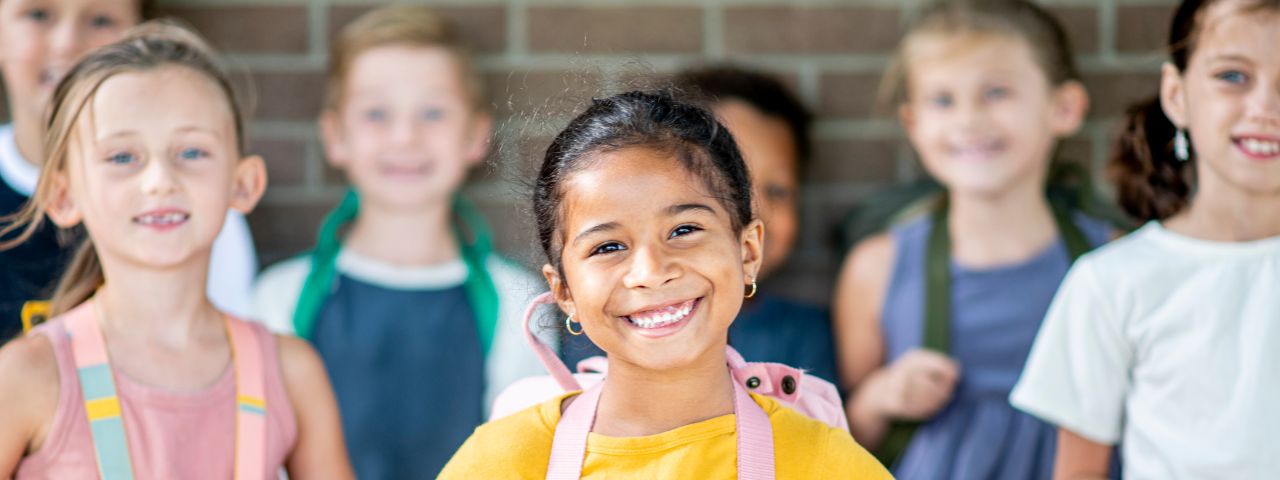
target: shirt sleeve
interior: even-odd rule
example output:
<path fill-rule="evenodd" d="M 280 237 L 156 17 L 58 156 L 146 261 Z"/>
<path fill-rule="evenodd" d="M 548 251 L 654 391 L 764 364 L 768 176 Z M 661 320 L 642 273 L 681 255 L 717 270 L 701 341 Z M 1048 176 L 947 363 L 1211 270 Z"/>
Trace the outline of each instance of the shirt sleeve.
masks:
<path fill-rule="evenodd" d="M 212 303 L 220 309 L 242 318 L 248 318 L 251 313 L 251 291 L 257 269 L 256 252 L 247 222 L 243 215 L 235 211 L 229 211 L 222 229 L 212 247 L 208 286 L 208 294 Z"/>
<path fill-rule="evenodd" d="M 1071 269 L 1051 305 L 1046 318 L 1038 334 L 1021 377 L 1011 394 L 1010 400 L 1014 407 L 1096 442 L 1111 445 L 1119 441 L 1122 430 L 1125 400 L 1131 385 L 1130 375 L 1133 358 L 1132 346 L 1125 334 L 1125 319 L 1116 313 L 1114 289 L 1108 294 L 1101 284 L 1090 258 L 1084 257 Z"/>
<path fill-rule="evenodd" d="M 885 467 L 860 445 L 856 443 L 849 433 L 842 430 L 833 428 L 828 431 L 827 447 L 825 452 L 824 461 L 820 462 L 822 473 L 814 478 L 835 478 L 869 480 L 891 480 L 893 477 Z"/>

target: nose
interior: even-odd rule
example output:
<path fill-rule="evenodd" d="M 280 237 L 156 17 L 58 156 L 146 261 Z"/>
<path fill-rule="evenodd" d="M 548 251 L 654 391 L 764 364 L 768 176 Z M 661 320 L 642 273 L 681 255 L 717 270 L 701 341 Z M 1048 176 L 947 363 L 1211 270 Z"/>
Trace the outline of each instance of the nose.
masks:
<path fill-rule="evenodd" d="M 411 118 L 397 118 L 392 125 L 390 133 L 390 141 L 396 145 L 407 145 L 412 143 L 416 135 L 416 131 L 417 123 Z"/>
<path fill-rule="evenodd" d="M 1255 95 L 1247 104 L 1253 107 L 1252 116 L 1268 127 L 1274 129 L 1280 129 L 1280 80 L 1272 83 L 1268 88 L 1258 88 Z"/>
<path fill-rule="evenodd" d="M 79 23 L 79 19 L 72 15 L 66 15 L 59 18 L 54 28 L 51 32 L 50 44 L 53 57 L 63 63 L 69 64 L 75 61 L 84 53 L 88 46 L 88 39 L 85 31 Z"/>
<path fill-rule="evenodd" d="M 146 163 L 142 174 L 142 184 L 143 192 L 150 195 L 165 195 L 170 194 L 178 190 L 179 184 L 174 171 L 174 167 L 171 162 L 153 159 L 164 158 L 152 156 L 153 160 Z"/>
<path fill-rule="evenodd" d="M 638 246 L 633 249 L 630 259 L 629 269 L 623 280 L 625 287 L 633 289 L 638 288 L 657 288 L 680 276 L 680 267 L 660 247 Z"/>

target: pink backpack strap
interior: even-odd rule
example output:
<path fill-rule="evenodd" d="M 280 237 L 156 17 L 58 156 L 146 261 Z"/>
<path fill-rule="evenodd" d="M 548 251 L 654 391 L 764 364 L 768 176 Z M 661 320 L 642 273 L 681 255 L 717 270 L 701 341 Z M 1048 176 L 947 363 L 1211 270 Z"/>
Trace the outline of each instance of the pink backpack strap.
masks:
<path fill-rule="evenodd" d="M 558 356 L 553 352 L 533 334 L 531 325 L 533 313 L 539 305 L 555 303 L 550 292 L 546 292 L 533 299 L 525 310 L 523 323 L 524 333 L 527 343 L 531 346 L 541 362 L 553 378 L 566 392 L 583 390 L 579 383 Z"/>
<path fill-rule="evenodd" d="M 737 467 L 739 480 L 771 480 L 775 478 L 774 452 L 772 426 L 766 413 L 749 395 L 744 388 L 734 381 L 734 407 L 737 441 Z M 588 436 L 593 425 L 603 385 L 602 381 L 581 394 L 565 411 L 556 427 L 546 479 L 551 480 L 580 480 L 585 457 Z"/>
<path fill-rule="evenodd" d="M 237 423 L 235 461 L 235 480 L 259 478 L 266 467 L 266 421 L 265 368 L 256 330 L 244 321 L 227 317 L 226 322 L 231 345 L 236 379 L 237 403 Z"/>

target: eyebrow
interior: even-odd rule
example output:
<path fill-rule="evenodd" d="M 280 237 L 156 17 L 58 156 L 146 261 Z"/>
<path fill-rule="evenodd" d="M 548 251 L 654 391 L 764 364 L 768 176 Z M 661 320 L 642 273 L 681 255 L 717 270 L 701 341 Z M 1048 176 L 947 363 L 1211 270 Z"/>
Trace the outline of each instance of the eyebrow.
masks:
<path fill-rule="evenodd" d="M 1206 61 L 1233 62 L 1238 62 L 1248 64 L 1253 64 L 1252 60 L 1247 56 L 1235 53 L 1221 53 L 1212 55 L 1206 59 Z"/>
<path fill-rule="evenodd" d="M 584 230 L 577 235 L 575 237 L 572 243 L 576 244 L 585 237 L 597 233 L 611 231 L 617 229 L 620 225 L 616 222 L 605 222 L 607 223 L 598 224 Z"/>
<path fill-rule="evenodd" d="M 694 203 L 690 203 L 686 204 L 680 204 L 667 207 L 665 211 L 668 216 L 674 216 L 689 211 L 704 211 L 707 213 L 714 215 L 715 213 L 714 209 L 704 204 Z"/>

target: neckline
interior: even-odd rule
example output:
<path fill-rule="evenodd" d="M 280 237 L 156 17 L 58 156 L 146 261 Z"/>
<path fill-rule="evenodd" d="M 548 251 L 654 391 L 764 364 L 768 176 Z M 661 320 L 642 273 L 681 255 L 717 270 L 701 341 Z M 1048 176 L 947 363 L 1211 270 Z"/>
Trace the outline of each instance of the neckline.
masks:
<path fill-rule="evenodd" d="M 1209 240 L 1193 237 L 1170 230 L 1160 222 L 1154 220 L 1147 223 L 1133 235 L 1138 236 L 1145 236 L 1167 247 L 1178 251 L 1182 253 L 1207 256 L 1249 256 L 1267 254 L 1280 253 L 1280 235 L 1256 240 L 1237 242 Z"/>
<path fill-rule="evenodd" d="M 362 255 L 350 249 L 342 248 L 335 261 L 335 266 L 339 272 L 361 282 L 393 290 L 440 290 L 461 285 L 465 282 L 469 272 L 465 262 L 460 258 L 439 264 L 427 266 L 400 266 Z"/>

